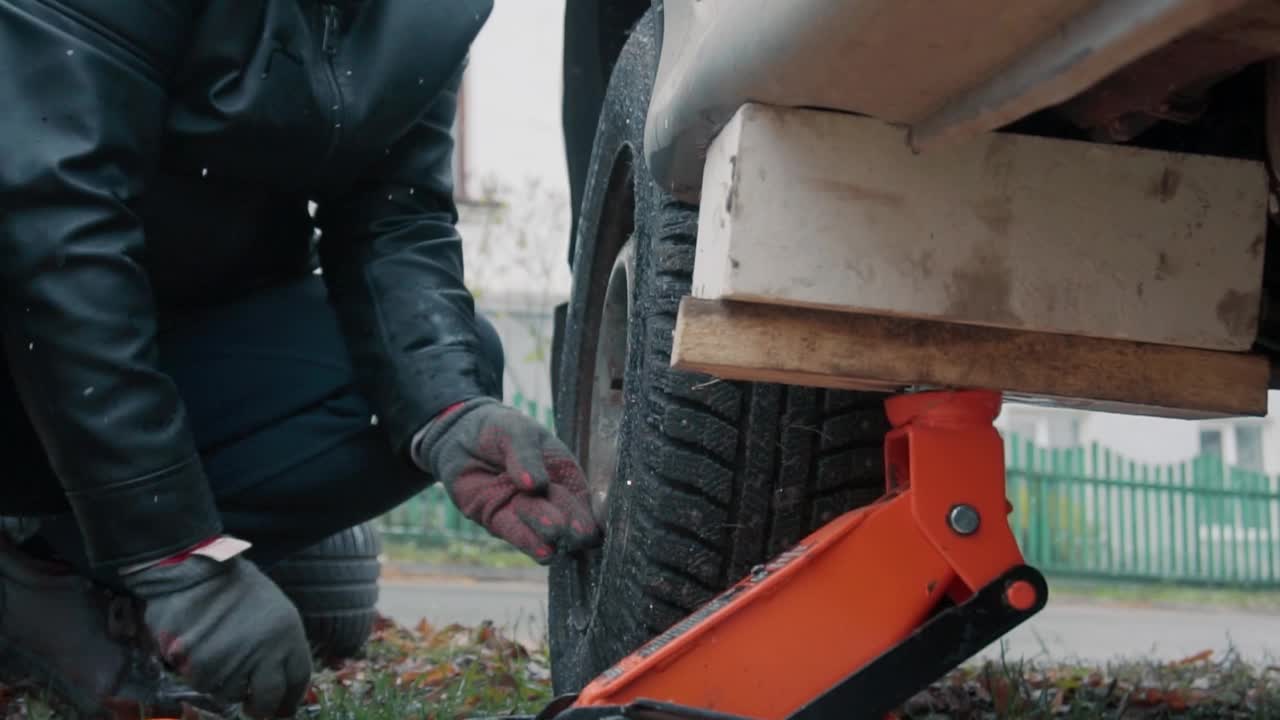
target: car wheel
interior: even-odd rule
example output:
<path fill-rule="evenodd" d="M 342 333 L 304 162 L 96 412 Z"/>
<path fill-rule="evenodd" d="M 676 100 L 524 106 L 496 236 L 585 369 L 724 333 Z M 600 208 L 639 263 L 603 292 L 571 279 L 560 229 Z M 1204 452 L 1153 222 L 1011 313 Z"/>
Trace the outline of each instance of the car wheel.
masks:
<path fill-rule="evenodd" d="M 585 555 L 555 560 L 550 571 L 549 615 L 553 681 L 557 692 L 576 692 L 603 670 L 826 521 L 884 494 L 882 442 L 888 427 L 880 395 L 728 381 L 672 370 L 669 357 L 679 301 L 690 292 L 698 208 L 677 203 L 649 178 L 642 147 L 645 114 L 658 54 L 653 11 L 635 27 L 611 78 L 596 137 L 573 260 L 573 286 L 559 344 L 556 391 L 557 432 L 581 459 L 592 493 L 592 509 L 606 531 L 603 546 Z"/>

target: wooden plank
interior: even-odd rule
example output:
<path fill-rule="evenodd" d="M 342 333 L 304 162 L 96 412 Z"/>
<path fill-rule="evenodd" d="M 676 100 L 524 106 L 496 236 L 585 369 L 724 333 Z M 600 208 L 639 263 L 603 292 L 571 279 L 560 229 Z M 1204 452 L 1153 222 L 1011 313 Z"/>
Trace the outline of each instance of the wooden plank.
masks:
<path fill-rule="evenodd" d="M 1035 111 L 1064 101 L 1104 79 L 1112 72 L 1196 28 L 1244 6 L 1246 0 L 1102 0 L 1061 26 L 1056 33 L 971 89 L 951 99 L 936 112 L 912 127 L 911 142 L 919 150 L 1001 127 Z"/>
<path fill-rule="evenodd" d="M 681 304 L 674 336 L 672 366 L 734 380 L 773 382 L 846 389 L 899 389 L 914 386 L 958 387 L 1002 390 L 1010 400 L 1038 402 L 1054 406 L 1189 419 L 1266 415 L 1269 363 L 1263 356 L 1159 345 L 780 306 L 685 298 Z"/>
<path fill-rule="evenodd" d="M 704 178 L 693 286 L 694 297 L 776 303 L 1240 352 L 1251 347 L 1257 333 L 1268 194 L 1267 174 L 1263 163 L 1007 134 L 988 134 L 969 142 L 917 155 L 907 147 L 904 130 L 874 119 L 829 112 L 746 104 L 711 146 Z"/>

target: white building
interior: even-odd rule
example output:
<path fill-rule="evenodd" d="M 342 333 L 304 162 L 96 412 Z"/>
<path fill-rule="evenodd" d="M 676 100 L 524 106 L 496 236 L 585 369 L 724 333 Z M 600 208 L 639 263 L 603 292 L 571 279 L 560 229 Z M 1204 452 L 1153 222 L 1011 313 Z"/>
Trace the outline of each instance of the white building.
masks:
<path fill-rule="evenodd" d="M 1003 429 L 1033 440 L 1041 447 L 1072 447 L 1096 442 L 1138 462 L 1167 464 L 1188 460 L 1199 454 L 1219 454 L 1228 465 L 1271 474 L 1280 473 L 1280 427 L 1273 412 L 1264 418 L 1238 418 L 1208 421 L 1191 421 L 1144 417 L 1008 404 L 997 424 Z M 1268 405 L 1275 409 L 1277 392 L 1270 392 Z"/>
<path fill-rule="evenodd" d="M 458 191 L 468 284 L 477 297 L 477 305 L 500 330 L 507 356 L 505 386 L 506 400 L 549 422 L 552 403 L 549 374 L 553 308 L 568 295 L 570 284 L 567 256 L 570 211 L 567 174 L 560 128 L 561 69 L 563 0 L 499 0 L 473 47 L 460 101 L 457 155 Z"/>
<path fill-rule="evenodd" d="M 567 266 L 568 187 L 560 125 L 563 0 L 498 0 L 489 22 L 475 44 L 463 94 L 459 158 L 462 192 L 469 281 L 505 339 L 508 354 L 507 399 L 536 404 L 541 417 L 551 402 L 546 363 L 550 353 L 550 309 L 568 295 L 569 281 Z M 1097 442 L 1139 463 L 1175 463 L 1205 452 L 1219 452 L 1228 464 L 1280 474 L 1280 427 L 1273 418 L 1196 422 L 1008 405 L 998 423 L 1001 428 L 1034 440 L 1040 446 L 1067 447 Z M 498 213 L 479 201 L 485 197 L 490 187 L 507 207 Z"/>

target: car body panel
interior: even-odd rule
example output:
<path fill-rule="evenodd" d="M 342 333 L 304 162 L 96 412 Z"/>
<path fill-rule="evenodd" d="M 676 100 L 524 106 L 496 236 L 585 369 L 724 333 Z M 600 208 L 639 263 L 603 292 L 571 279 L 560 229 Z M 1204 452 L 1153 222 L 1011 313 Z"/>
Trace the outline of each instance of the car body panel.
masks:
<path fill-rule="evenodd" d="M 1249 5 L 1245 0 L 1040 0 L 1026 4 L 997 0 L 664 0 L 662 53 L 648 119 L 646 150 L 650 167 L 659 183 L 682 200 L 697 202 L 705 152 L 713 136 L 744 102 L 841 110 L 923 129 L 925 140 L 945 140 L 996 128 L 1076 95 L 1118 69 L 1191 30 Z"/>

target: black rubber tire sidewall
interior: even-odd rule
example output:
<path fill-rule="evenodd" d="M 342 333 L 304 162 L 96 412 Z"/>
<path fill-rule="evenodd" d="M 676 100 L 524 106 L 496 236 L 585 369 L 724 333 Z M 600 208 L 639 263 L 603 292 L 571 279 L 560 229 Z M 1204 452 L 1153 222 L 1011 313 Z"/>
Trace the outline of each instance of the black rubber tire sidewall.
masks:
<path fill-rule="evenodd" d="M 372 523 L 365 523 L 342 531 L 281 561 L 270 569 L 269 575 L 296 606 L 303 621 L 309 641 L 318 657 L 331 661 L 357 656 L 370 638 L 378 613 L 381 542 L 379 533 Z"/>
<path fill-rule="evenodd" d="M 644 162 L 642 133 L 656 64 L 655 14 L 651 12 L 636 26 L 616 67 L 602 111 L 591 163 L 573 266 L 573 287 L 564 327 L 556 396 L 557 428 L 562 440 L 579 453 L 589 412 L 586 402 L 604 288 L 620 244 L 630 235 L 636 257 L 624 399 L 625 409 L 619 439 L 619 470 L 611 491 L 605 544 L 585 558 L 558 559 L 551 566 L 549 608 L 553 682 L 557 693 L 575 692 L 610 665 L 702 604 L 760 563 L 795 543 L 829 518 L 875 499 L 884 491 L 882 439 L 887 428 L 881 396 L 721 381 L 670 369 L 670 349 L 679 299 L 688 294 L 696 235 L 696 208 L 680 205 L 653 183 Z M 635 187 L 629 198 L 618 186 L 627 164 L 618 157 L 629 157 Z M 612 222 L 634 202 L 634 225 Z"/>

